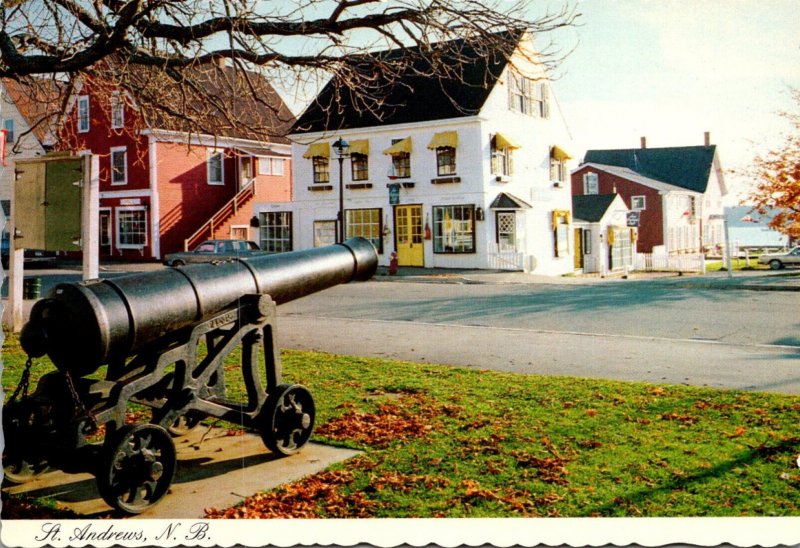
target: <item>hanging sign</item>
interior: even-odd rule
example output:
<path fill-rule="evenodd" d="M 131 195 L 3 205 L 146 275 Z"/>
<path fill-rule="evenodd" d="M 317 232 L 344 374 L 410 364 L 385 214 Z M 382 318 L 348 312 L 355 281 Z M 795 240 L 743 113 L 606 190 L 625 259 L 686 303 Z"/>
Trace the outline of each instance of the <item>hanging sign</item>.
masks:
<path fill-rule="evenodd" d="M 636 211 L 631 211 L 626 214 L 627 227 L 639 227 L 640 223 L 640 212 Z"/>
<path fill-rule="evenodd" d="M 390 205 L 398 205 L 400 201 L 399 197 L 400 183 L 392 183 L 387 185 L 389 192 L 389 201 Z"/>

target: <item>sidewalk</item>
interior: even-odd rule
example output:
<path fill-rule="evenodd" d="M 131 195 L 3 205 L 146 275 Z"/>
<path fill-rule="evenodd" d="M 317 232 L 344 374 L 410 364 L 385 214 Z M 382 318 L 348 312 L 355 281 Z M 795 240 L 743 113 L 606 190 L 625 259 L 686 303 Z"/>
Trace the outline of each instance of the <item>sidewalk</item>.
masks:
<path fill-rule="evenodd" d="M 559 285 L 592 285 L 614 283 L 658 282 L 672 284 L 681 288 L 704 289 L 730 289 L 768 291 L 800 291 L 800 271 L 775 272 L 761 270 L 755 271 L 735 272 L 729 277 L 727 272 L 714 272 L 703 275 L 696 274 L 686 275 L 670 272 L 634 272 L 625 277 L 621 273 L 603 277 L 591 275 L 559 276 L 546 276 L 514 271 L 463 270 L 455 269 L 432 269 L 409 267 L 400 267 L 396 275 L 389 275 L 387 267 L 379 267 L 375 277 L 376 281 L 391 282 L 445 283 L 452 284 L 536 284 Z"/>

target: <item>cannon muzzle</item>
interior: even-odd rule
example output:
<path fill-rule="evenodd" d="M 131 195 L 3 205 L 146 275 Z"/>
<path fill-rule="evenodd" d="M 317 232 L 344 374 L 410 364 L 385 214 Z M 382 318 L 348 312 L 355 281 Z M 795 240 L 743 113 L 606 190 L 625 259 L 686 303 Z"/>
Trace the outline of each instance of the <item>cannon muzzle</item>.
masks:
<path fill-rule="evenodd" d="M 320 248 L 148 272 L 106 280 L 60 284 L 34 306 L 21 338 L 24 350 L 31 356 L 48 355 L 59 370 L 82 376 L 92 373 L 102 365 L 131 355 L 144 347 L 236 306 L 243 297 L 256 294 L 269 295 L 276 304 L 285 303 L 336 285 L 371 278 L 377 267 L 377 256 L 374 246 L 364 238 L 353 238 L 343 243 Z"/>

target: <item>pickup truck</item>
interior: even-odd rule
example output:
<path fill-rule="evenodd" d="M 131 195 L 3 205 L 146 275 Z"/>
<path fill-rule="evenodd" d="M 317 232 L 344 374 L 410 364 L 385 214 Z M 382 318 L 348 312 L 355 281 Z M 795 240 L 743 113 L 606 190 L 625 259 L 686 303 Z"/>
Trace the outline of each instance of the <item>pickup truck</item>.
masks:
<path fill-rule="evenodd" d="M 166 254 L 162 263 L 168 266 L 179 267 L 191 263 L 199 263 L 217 261 L 251 256 L 265 254 L 254 241 L 242 240 L 207 240 L 198 245 L 193 251 L 185 252 L 178 252 Z"/>

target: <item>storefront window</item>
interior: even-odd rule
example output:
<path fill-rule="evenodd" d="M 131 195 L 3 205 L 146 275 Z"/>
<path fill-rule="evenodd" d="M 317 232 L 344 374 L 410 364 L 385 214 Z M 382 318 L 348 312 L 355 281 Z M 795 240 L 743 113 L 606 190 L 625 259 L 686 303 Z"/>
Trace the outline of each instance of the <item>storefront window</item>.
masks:
<path fill-rule="evenodd" d="M 370 241 L 379 253 L 383 253 L 382 224 L 381 208 L 373 209 L 355 209 L 346 211 L 346 237 L 348 238 L 360 236 Z"/>
<path fill-rule="evenodd" d="M 434 227 L 434 253 L 475 253 L 475 245 L 474 205 L 454 205 L 452 206 L 437 206 L 433 207 Z"/>

